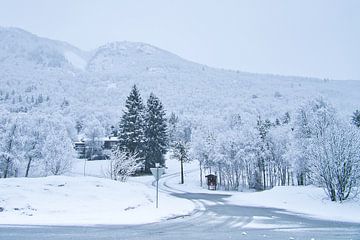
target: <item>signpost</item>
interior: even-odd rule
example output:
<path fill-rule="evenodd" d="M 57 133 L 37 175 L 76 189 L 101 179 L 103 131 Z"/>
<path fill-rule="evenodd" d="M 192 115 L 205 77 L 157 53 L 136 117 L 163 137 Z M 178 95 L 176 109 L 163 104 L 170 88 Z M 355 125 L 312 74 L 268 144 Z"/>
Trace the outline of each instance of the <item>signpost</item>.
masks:
<path fill-rule="evenodd" d="M 160 166 L 157 162 L 155 166 L 155 168 L 150 168 L 151 171 L 156 181 L 156 208 L 158 208 L 158 184 L 159 180 L 161 177 L 161 176 L 164 172 L 164 168 L 160 168 Z"/>

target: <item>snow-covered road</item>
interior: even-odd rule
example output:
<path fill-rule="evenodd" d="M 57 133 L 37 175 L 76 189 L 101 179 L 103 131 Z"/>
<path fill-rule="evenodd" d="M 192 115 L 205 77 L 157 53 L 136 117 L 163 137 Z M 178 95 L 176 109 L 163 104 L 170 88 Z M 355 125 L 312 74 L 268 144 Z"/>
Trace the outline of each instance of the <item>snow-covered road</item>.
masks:
<path fill-rule="evenodd" d="M 360 239 L 360 224 L 340 222 L 327 220 L 319 220 L 288 212 L 282 209 L 258 207 L 240 206 L 227 203 L 227 200 L 232 196 L 227 194 L 207 193 L 202 191 L 196 192 L 186 192 L 169 183 L 179 176 L 175 174 L 168 174 L 162 180 L 160 185 L 161 190 L 170 194 L 178 198 L 189 200 L 196 204 L 196 210 L 189 216 L 180 216 L 157 223 L 137 225 L 101 225 L 89 227 L 87 226 L 82 227 L 30 226 L 23 227 L 19 226 L 4 226 L 0 227 L 0 240 L 34 239 L 38 240 L 45 239 L 82 239 L 86 240 L 91 239 L 305 239 L 309 240 L 314 239 L 354 239 Z"/>

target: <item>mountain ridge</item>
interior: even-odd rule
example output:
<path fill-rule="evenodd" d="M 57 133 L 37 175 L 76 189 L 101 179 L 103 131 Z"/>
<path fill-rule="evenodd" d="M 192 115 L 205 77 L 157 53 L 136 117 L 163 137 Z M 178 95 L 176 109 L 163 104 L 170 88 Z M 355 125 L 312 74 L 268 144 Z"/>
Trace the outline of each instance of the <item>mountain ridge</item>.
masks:
<path fill-rule="evenodd" d="M 236 72 L 244 74 L 252 74 L 268 76 L 291 78 L 296 78 L 318 80 L 325 80 L 317 77 L 307 76 L 286 75 L 279 73 L 274 74 L 272 73 L 258 73 L 254 72 L 242 71 L 234 69 L 222 68 L 209 66 L 205 64 L 195 62 L 184 58 L 178 55 L 171 52 L 147 43 L 142 42 L 120 41 L 115 41 L 106 43 L 90 51 L 86 51 L 69 43 L 65 41 L 60 41 L 45 37 L 39 36 L 21 28 L 15 27 L 4 27 L 0 26 L 0 37 L 3 32 L 11 33 L 19 33 L 23 36 L 30 36 L 34 39 L 45 41 L 47 44 L 51 43 L 56 45 L 58 49 L 56 50 L 63 50 L 69 49 L 74 52 L 89 63 L 90 62 L 102 51 L 111 49 L 112 50 L 126 50 L 126 48 L 130 46 L 131 48 L 143 51 L 147 54 L 151 55 L 151 53 L 146 51 L 146 49 L 151 50 L 155 50 L 163 54 L 167 54 L 174 58 L 189 63 L 200 65 L 204 67 L 222 71 Z M 336 81 L 340 80 L 343 81 L 356 81 L 358 80 L 334 79 L 330 79 Z M 0 40 L 0 46 L 3 44 Z"/>
<path fill-rule="evenodd" d="M 194 124 L 220 124 L 233 114 L 240 114 L 251 122 L 255 122 L 258 116 L 273 118 L 279 117 L 286 112 L 294 112 L 298 105 L 310 98 L 322 97 L 328 100 L 347 117 L 358 107 L 359 98 L 360 81 L 326 80 L 322 79 L 242 72 L 233 70 L 218 69 L 189 61 L 169 52 L 145 43 L 121 41 L 106 44 L 92 51 L 84 51 L 64 42 L 39 37 L 20 29 L 8 29 L 0 28 L 0 91 L 11 96 L 7 101 L 0 102 L 7 109 L 13 110 L 19 99 L 33 98 L 40 95 L 49 96 L 49 102 L 40 111 L 57 112 L 70 116 L 75 122 L 92 115 L 107 127 L 117 123 L 122 113 L 123 104 L 132 85 L 137 84 L 145 99 L 152 91 L 161 99 L 169 113 L 175 112 Z M 41 108 L 34 108 L 30 111 L 37 111 Z"/>

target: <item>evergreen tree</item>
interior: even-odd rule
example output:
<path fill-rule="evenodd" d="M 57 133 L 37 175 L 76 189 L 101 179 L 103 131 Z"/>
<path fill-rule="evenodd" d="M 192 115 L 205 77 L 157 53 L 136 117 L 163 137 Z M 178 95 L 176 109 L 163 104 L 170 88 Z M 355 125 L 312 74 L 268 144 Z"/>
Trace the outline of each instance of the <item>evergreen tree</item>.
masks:
<path fill-rule="evenodd" d="M 119 146 L 121 150 L 130 154 L 136 154 L 140 159 L 143 158 L 144 142 L 145 144 L 144 135 L 144 106 L 139 92 L 135 84 L 134 85 L 126 101 L 125 109 L 121 120 L 119 126 L 119 136 L 118 134 L 119 142 Z"/>
<path fill-rule="evenodd" d="M 289 112 L 286 112 L 283 117 L 283 119 L 282 123 L 284 124 L 288 124 L 290 122 L 291 118 Z"/>
<path fill-rule="evenodd" d="M 147 102 L 147 106 L 145 118 L 146 125 L 145 132 L 146 143 L 145 160 L 145 172 L 150 172 L 150 168 L 155 166 L 155 163 L 159 163 L 164 166 L 165 164 L 164 154 L 166 154 L 167 150 L 168 141 L 167 130 L 167 125 L 165 116 L 165 112 L 163 108 L 162 104 L 158 98 L 153 94 L 151 94 Z"/>
<path fill-rule="evenodd" d="M 358 110 L 357 110 L 353 113 L 352 120 L 353 124 L 358 127 L 360 128 L 360 111 Z"/>
<path fill-rule="evenodd" d="M 277 118 L 276 117 L 275 124 L 276 126 L 280 126 L 281 124 L 280 120 Z"/>
<path fill-rule="evenodd" d="M 258 116 L 257 125 L 256 127 L 259 133 L 261 139 L 264 140 L 265 140 L 265 138 L 269 130 L 272 125 L 270 120 L 268 119 L 267 119 L 264 121 L 262 120 L 260 116 Z"/>

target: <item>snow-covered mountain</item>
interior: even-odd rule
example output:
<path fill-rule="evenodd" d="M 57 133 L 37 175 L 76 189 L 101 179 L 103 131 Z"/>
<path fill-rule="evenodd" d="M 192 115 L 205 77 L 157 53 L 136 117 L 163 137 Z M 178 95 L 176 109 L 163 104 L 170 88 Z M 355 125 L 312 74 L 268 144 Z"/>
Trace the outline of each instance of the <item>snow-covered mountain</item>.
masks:
<path fill-rule="evenodd" d="M 119 75 L 129 74 L 135 72 L 153 72 L 159 70 L 159 69 L 169 71 L 178 71 L 186 62 L 177 56 L 175 55 L 147 44 L 131 42 L 113 42 L 100 47 L 97 49 L 90 59 L 87 66 L 87 70 L 91 72 L 104 73 Z"/>
<path fill-rule="evenodd" d="M 292 112 L 303 100 L 321 96 L 329 100 L 344 116 L 349 116 L 360 104 L 360 81 L 341 81 L 271 75 L 256 74 L 212 68 L 185 60 L 169 52 L 144 43 L 126 42 L 109 43 L 90 52 L 83 51 L 67 43 L 43 38 L 17 28 L 0 28 L 0 91 L 1 105 L 11 109 L 19 103 L 19 99 L 48 96 L 48 101 L 40 111 L 60 111 L 76 120 L 92 114 L 106 125 L 116 124 L 122 112 L 123 105 L 132 85 L 137 84 L 142 92 L 143 98 L 147 98 L 149 93 L 153 92 L 161 98 L 168 112 L 173 111 L 195 122 L 206 123 L 216 123 L 233 114 L 240 114 L 250 121 L 258 115 L 273 118 L 281 115 L 286 111 Z M 6 94 L 11 95 L 5 100 Z"/>
<path fill-rule="evenodd" d="M 65 69 L 67 68 L 78 67 L 77 62 L 81 61 L 86 64 L 88 54 L 64 42 L 56 41 L 43 38 L 37 36 L 18 28 L 4 28 L 0 27 L 0 61 L 1 65 L 6 65 L 17 66 L 26 64 L 36 68 L 42 67 L 43 68 L 61 68 Z"/>

